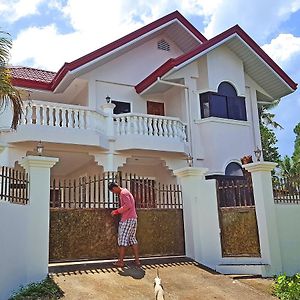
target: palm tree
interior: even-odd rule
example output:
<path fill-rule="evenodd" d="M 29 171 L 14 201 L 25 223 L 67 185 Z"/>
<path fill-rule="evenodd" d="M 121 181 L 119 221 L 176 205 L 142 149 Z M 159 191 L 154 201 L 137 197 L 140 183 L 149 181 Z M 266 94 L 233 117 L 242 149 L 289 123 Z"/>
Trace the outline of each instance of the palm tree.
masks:
<path fill-rule="evenodd" d="M 264 104 L 259 106 L 258 108 L 259 120 L 261 125 L 265 125 L 266 126 L 270 125 L 272 127 L 276 129 L 277 128 L 283 129 L 283 127 L 278 123 L 274 120 L 275 114 L 269 112 L 269 110 L 275 107 L 280 103 L 280 99 L 274 101 L 269 104 Z"/>
<path fill-rule="evenodd" d="M 4 108 L 9 105 L 11 105 L 13 110 L 13 117 L 11 127 L 14 129 L 16 129 L 22 113 L 22 102 L 20 94 L 18 90 L 12 86 L 11 80 L 11 76 L 10 71 L 7 65 L 9 57 L 9 53 L 12 46 L 12 42 L 8 33 L 0 31 L 0 108 Z"/>

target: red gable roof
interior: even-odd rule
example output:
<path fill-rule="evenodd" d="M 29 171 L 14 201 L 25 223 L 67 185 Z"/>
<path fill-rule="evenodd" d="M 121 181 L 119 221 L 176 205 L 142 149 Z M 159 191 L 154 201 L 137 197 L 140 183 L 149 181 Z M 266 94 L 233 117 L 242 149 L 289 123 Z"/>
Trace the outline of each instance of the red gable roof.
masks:
<path fill-rule="evenodd" d="M 24 86 L 26 87 L 31 84 L 36 88 L 45 89 L 50 89 L 51 85 L 51 83 L 53 80 L 57 72 L 53 72 L 34 68 L 24 67 L 20 67 L 12 66 L 14 67 L 10 67 L 10 69 L 12 77 L 12 83 L 15 85 L 20 86 Z"/>
<path fill-rule="evenodd" d="M 171 21 L 176 19 L 179 21 L 202 42 L 206 42 L 207 40 L 194 26 L 177 11 L 171 13 L 141 28 L 111 43 L 75 60 L 70 63 L 65 63 L 59 71 L 55 75 L 50 84 L 46 81 L 40 80 L 20 78 L 13 76 L 13 82 L 16 86 L 34 88 L 40 88 L 48 90 L 54 90 L 65 76 L 68 72 L 73 70 L 102 56 L 118 48 L 151 31 Z"/>
<path fill-rule="evenodd" d="M 158 77 L 162 76 L 175 67 L 187 61 L 197 55 L 227 38 L 232 35 L 236 34 L 246 42 L 258 56 L 259 56 L 281 77 L 292 89 L 297 90 L 297 84 L 275 63 L 260 47 L 250 36 L 237 25 L 236 25 L 231 28 L 218 35 L 204 43 L 200 45 L 191 51 L 180 56 L 175 59 L 170 59 L 162 65 L 141 82 L 135 87 L 137 93 L 141 93 L 143 91 L 156 81 Z"/>

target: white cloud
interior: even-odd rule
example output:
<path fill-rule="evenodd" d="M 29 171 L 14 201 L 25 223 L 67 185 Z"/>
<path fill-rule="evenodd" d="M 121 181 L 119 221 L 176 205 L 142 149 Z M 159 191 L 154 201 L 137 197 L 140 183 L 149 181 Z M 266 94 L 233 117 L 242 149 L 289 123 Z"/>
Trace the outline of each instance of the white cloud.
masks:
<path fill-rule="evenodd" d="M 284 68 L 288 68 L 292 67 L 291 64 L 295 65 L 294 59 L 297 59 L 300 63 L 300 37 L 295 36 L 291 34 L 279 34 L 276 38 L 272 39 L 270 43 L 262 46 L 263 50 L 274 60 Z"/>
<path fill-rule="evenodd" d="M 147 0 L 126 1 L 120 0 L 103 1 L 93 0 L 69 0 L 65 2 L 57 0 L 50 0 L 47 5 L 49 9 L 60 15 L 74 29 L 73 33 L 62 34 L 54 23 L 41 28 L 35 27 L 26 28 L 17 35 L 12 52 L 12 64 L 24 64 L 29 61 L 36 67 L 42 67 L 48 69 L 57 70 L 66 61 L 70 61 L 102 46 L 176 9 L 180 11 L 185 17 L 194 16 L 202 16 L 205 24 L 205 34 L 209 37 L 218 33 L 237 23 L 241 25 L 255 40 L 260 41 L 266 36 L 278 28 L 279 24 L 300 8 L 300 0 L 266 0 L 262 1 L 218 0 Z M 32 6 L 32 12 L 38 13 L 37 8 L 38 4 L 46 0 L 14 0 L 16 4 L 12 10 L 16 11 L 25 2 Z M 0 17 L 1 15 L 1 5 L 8 7 L 5 0 L 0 0 Z"/>
<path fill-rule="evenodd" d="M 4 18 L 4 20 L 11 23 L 16 21 L 26 16 L 33 15 L 38 13 L 38 5 L 39 5 L 46 0 L 12 0 L 8 1 L 4 0 L 0 0 L 0 16 Z"/>

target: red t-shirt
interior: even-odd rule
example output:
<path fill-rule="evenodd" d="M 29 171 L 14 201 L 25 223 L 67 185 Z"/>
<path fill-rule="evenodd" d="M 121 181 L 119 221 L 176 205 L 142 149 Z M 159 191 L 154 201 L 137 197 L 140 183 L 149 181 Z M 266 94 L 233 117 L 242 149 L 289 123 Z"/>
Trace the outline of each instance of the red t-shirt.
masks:
<path fill-rule="evenodd" d="M 135 206 L 135 201 L 133 195 L 125 188 L 121 188 L 121 191 L 119 195 L 121 204 L 121 206 L 118 210 L 119 213 L 123 215 L 122 216 L 121 221 L 124 221 L 128 219 L 136 219 L 137 217 Z"/>

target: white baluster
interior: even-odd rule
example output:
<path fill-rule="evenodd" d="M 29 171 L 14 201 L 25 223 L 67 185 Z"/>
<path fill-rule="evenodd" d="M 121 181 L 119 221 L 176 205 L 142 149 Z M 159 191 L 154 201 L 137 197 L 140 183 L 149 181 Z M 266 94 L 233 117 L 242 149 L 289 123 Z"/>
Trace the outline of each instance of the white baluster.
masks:
<path fill-rule="evenodd" d="M 144 134 L 144 130 L 143 117 L 139 116 L 138 118 L 139 134 L 142 135 Z"/>
<path fill-rule="evenodd" d="M 173 132 L 174 138 L 177 138 L 178 136 L 178 131 L 177 124 L 178 126 L 178 121 L 174 120 L 173 121 Z"/>
<path fill-rule="evenodd" d="M 143 117 L 144 127 L 143 125 L 144 129 L 143 131 L 144 133 L 142 134 L 147 135 L 149 134 L 148 125 L 148 121 L 147 117 Z"/>
<path fill-rule="evenodd" d="M 158 124 L 158 120 L 159 119 L 155 118 L 154 117 L 153 122 L 154 136 L 158 136 L 158 127 L 157 122 Z"/>
<path fill-rule="evenodd" d="M 80 110 L 79 109 L 78 116 L 78 128 L 83 129 L 87 128 L 86 127 L 85 118 L 84 111 Z"/>
<path fill-rule="evenodd" d="M 41 110 L 42 106 L 40 105 L 36 105 L 36 125 L 41 125 Z"/>
<path fill-rule="evenodd" d="M 163 136 L 162 120 L 163 119 L 160 119 L 162 118 L 158 119 L 158 136 Z"/>
<path fill-rule="evenodd" d="M 59 109 L 61 110 L 61 127 L 66 127 L 66 110 L 63 108 Z"/>
<path fill-rule="evenodd" d="M 115 119 L 116 129 L 116 135 L 119 136 L 120 134 L 120 120 L 121 122 L 120 118 L 116 117 Z"/>
<path fill-rule="evenodd" d="M 132 129 L 133 124 L 132 120 L 133 122 L 133 120 L 131 116 L 128 116 L 124 118 L 126 119 L 125 126 L 126 124 L 125 129 L 125 134 L 131 134 L 133 131 L 133 127 Z"/>
<path fill-rule="evenodd" d="M 172 122 L 171 120 L 168 120 L 167 124 L 168 126 L 168 135 L 169 137 L 173 137 Z"/>
<path fill-rule="evenodd" d="M 73 110 L 73 128 L 78 128 L 78 110 Z"/>
<path fill-rule="evenodd" d="M 27 105 L 24 105 L 22 112 L 20 121 L 20 125 L 22 125 L 26 124 L 26 119 L 27 109 Z"/>
<path fill-rule="evenodd" d="M 123 115 L 123 117 L 121 117 L 121 124 L 120 135 L 125 135 L 126 133 L 125 127 L 126 125 L 126 119 Z"/>
<path fill-rule="evenodd" d="M 162 123 L 163 127 L 163 135 L 164 137 L 168 137 L 168 134 L 167 121 L 165 118 L 163 121 L 163 125 Z"/>
<path fill-rule="evenodd" d="M 138 117 L 137 116 L 133 116 L 133 134 L 139 134 L 138 125 Z"/>
<path fill-rule="evenodd" d="M 153 134 L 153 129 L 152 125 L 153 119 L 150 117 L 148 117 L 148 127 L 149 135 L 152 136 Z"/>
<path fill-rule="evenodd" d="M 54 112 L 55 112 L 53 107 L 49 106 L 48 109 L 49 107 L 49 126 L 54 126 Z"/>
<path fill-rule="evenodd" d="M 186 142 L 187 140 L 186 129 L 187 129 L 186 125 L 183 124 L 182 127 L 182 131 L 183 141 Z"/>
<path fill-rule="evenodd" d="M 48 124 L 47 110 L 47 106 L 45 105 L 43 105 L 42 108 L 42 125 L 47 126 Z"/>

